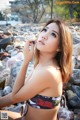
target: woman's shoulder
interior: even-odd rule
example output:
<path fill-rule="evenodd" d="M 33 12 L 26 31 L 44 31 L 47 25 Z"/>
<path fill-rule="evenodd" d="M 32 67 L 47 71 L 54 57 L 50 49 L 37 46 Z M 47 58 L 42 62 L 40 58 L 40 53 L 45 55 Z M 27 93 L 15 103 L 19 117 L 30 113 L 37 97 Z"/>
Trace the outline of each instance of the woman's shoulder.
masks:
<path fill-rule="evenodd" d="M 59 67 L 50 66 L 46 67 L 42 70 L 46 72 L 45 73 L 46 77 L 50 78 L 48 79 L 52 81 L 53 79 L 53 82 L 56 82 L 54 83 L 58 82 L 62 82 L 62 77 L 61 72 Z"/>
<path fill-rule="evenodd" d="M 60 67 L 56 66 L 58 67 L 52 66 L 47 66 L 42 70 L 46 72 L 44 73 L 47 73 L 54 76 L 59 75 L 61 75 Z"/>
<path fill-rule="evenodd" d="M 40 75 L 41 76 L 45 76 L 43 77 L 47 79 L 48 77 L 49 81 L 51 79 L 52 81 L 52 79 L 56 80 L 58 78 L 62 79 L 60 78 L 62 78 L 60 69 L 58 68 L 60 67 L 48 66 L 44 66 L 46 67 L 42 67 L 44 68 L 42 69 L 38 72 Z"/>
<path fill-rule="evenodd" d="M 38 66 L 36 70 L 34 70 L 32 77 L 34 77 L 38 79 L 39 81 L 39 78 L 41 82 L 41 80 L 44 81 L 49 82 L 49 83 L 54 82 L 55 84 L 56 81 L 59 82 L 62 80 L 60 69 L 57 68 L 51 65 L 49 66 L 45 66 L 44 68 L 44 66 L 40 68 Z M 50 81 L 51 81 L 52 82 L 50 82 Z"/>

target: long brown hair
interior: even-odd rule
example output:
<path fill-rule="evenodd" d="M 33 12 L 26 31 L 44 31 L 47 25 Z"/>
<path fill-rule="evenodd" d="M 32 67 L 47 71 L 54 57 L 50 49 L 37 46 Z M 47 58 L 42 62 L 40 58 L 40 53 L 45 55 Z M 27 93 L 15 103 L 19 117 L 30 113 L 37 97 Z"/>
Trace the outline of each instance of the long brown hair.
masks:
<path fill-rule="evenodd" d="M 60 48 L 61 52 L 60 50 L 56 55 L 56 57 L 55 57 L 61 70 L 61 71 L 63 82 L 68 82 L 69 79 L 72 73 L 72 36 L 71 32 L 69 28 L 63 21 L 57 20 L 51 20 L 47 22 L 43 28 L 44 29 L 48 24 L 52 23 L 56 23 L 57 24 L 59 28 L 60 38 Z M 35 66 L 38 64 L 39 60 L 39 50 L 36 49 L 35 52 Z"/>

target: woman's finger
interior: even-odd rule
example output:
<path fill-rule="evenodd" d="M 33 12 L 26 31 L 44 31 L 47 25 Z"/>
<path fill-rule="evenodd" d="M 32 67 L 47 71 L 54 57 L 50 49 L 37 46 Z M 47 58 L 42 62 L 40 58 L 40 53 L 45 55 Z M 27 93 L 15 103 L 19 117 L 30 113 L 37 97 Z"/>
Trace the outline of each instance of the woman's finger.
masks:
<path fill-rule="evenodd" d="M 34 44 L 32 42 L 30 47 L 32 48 L 30 49 L 32 53 L 34 50 Z"/>

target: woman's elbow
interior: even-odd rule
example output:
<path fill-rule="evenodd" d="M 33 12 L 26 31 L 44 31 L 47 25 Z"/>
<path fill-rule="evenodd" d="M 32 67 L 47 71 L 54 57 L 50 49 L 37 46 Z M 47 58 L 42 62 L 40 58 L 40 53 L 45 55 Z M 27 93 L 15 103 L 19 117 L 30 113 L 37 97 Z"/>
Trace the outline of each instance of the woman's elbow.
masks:
<path fill-rule="evenodd" d="M 21 102 L 22 102 L 20 98 L 18 97 L 20 96 L 18 96 L 15 94 L 16 95 L 12 94 L 12 100 L 13 104 L 15 104 Z"/>

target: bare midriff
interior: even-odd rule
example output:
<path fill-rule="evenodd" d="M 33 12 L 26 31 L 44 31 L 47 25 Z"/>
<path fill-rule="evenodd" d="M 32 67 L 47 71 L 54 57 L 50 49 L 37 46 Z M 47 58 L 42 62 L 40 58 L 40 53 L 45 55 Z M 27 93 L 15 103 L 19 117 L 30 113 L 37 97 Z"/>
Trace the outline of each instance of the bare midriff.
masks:
<path fill-rule="evenodd" d="M 41 109 L 32 107 L 29 105 L 28 106 L 28 111 L 26 116 L 26 120 L 57 120 L 57 114 L 59 107 L 59 106 L 56 107 L 52 109 L 47 109 L 49 110 L 45 109 Z"/>

